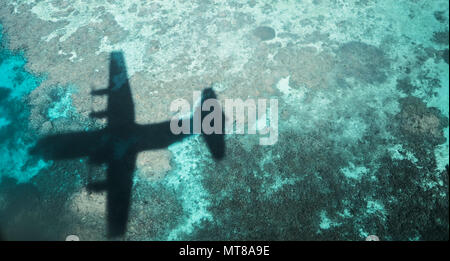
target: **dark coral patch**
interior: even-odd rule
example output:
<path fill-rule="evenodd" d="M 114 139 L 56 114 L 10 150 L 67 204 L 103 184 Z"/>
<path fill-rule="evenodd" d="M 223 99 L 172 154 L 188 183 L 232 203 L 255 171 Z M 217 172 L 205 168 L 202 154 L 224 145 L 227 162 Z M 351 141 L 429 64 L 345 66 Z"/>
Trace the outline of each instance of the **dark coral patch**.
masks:
<path fill-rule="evenodd" d="M 435 13 L 434 11 L 434 16 L 438 22 L 439 21 L 441 23 L 445 23 L 447 20 L 446 15 L 445 17 L 445 12 L 443 11 L 436 11 Z"/>
<path fill-rule="evenodd" d="M 276 34 L 274 29 L 270 27 L 266 26 L 259 26 L 261 27 L 257 27 L 253 32 L 253 34 L 261 40 L 263 41 L 270 40 L 274 39 Z"/>
<path fill-rule="evenodd" d="M 0 85 L 0 101 L 2 101 L 2 100 L 7 98 L 11 92 L 12 91 L 8 88 L 2 87 Z"/>
<path fill-rule="evenodd" d="M 387 76 L 385 71 L 389 66 L 390 63 L 382 50 L 374 46 L 359 42 L 354 41 L 346 43 L 339 47 L 336 53 L 337 55 L 339 68 L 338 73 L 345 77 L 353 77 L 365 83 L 380 83 L 386 80 Z"/>
<path fill-rule="evenodd" d="M 416 145 L 422 147 L 429 145 L 434 146 L 445 142 L 445 139 L 443 129 L 448 126 L 448 120 L 437 108 L 429 107 L 420 99 L 416 97 L 410 96 L 400 100 L 401 108 L 401 112 L 396 117 L 396 119 L 398 126 L 397 132 L 412 145 Z"/>
<path fill-rule="evenodd" d="M 410 79 L 408 76 L 407 78 L 399 79 L 397 81 L 397 86 L 396 84 L 397 89 L 401 90 L 402 91 L 407 94 L 411 94 L 417 87 L 412 84 Z"/>
<path fill-rule="evenodd" d="M 433 35 L 433 36 L 432 40 L 436 43 L 444 45 L 449 45 L 449 31 L 447 30 L 448 31 L 439 32 L 435 32 Z"/>
<path fill-rule="evenodd" d="M 448 65 L 449 63 L 449 49 L 444 49 L 446 50 L 441 51 L 441 57 Z"/>

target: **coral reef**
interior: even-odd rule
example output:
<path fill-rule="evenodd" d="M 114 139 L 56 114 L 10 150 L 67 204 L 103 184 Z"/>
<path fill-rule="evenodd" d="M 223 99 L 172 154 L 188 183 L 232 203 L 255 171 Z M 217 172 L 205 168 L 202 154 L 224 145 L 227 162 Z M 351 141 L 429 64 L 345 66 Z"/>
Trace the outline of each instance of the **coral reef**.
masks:
<path fill-rule="evenodd" d="M 256 135 L 226 135 L 226 157 L 221 161 L 213 161 L 202 138 L 195 136 L 164 149 L 144 152 L 138 155 L 127 234 L 120 239 L 131 240 L 252 240 L 364 240 L 371 234 L 382 240 L 449 240 L 448 207 L 448 120 L 449 94 L 448 43 L 449 3 L 443 0 L 306 1 L 156 1 L 12 0 L 0 2 L 0 179 L 0 213 L 2 236 L 13 239 L 43 239 L 64 240 L 66 236 L 76 234 L 82 240 L 107 240 L 105 221 L 105 194 L 90 194 L 85 187 L 90 181 L 105 179 L 105 166 L 93 166 L 85 159 L 48 162 L 28 154 L 27 150 L 40 137 L 50 134 L 98 129 L 106 125 L 106 120 L 89 118 L 89 113 L 106 109 L 107 99 L 90 93 L 108 86 L 109 52 L 121 50 L 125 56 L 137 124 L 148 124 L 168 120 L 173 114 L 169 109 L 169 103 L 180 97 L 192 103 L 192 92 L 212 86 L 220 99 L 274 98 L 279 100 L 279 141 L 273 146 L 259 146 Z"/>

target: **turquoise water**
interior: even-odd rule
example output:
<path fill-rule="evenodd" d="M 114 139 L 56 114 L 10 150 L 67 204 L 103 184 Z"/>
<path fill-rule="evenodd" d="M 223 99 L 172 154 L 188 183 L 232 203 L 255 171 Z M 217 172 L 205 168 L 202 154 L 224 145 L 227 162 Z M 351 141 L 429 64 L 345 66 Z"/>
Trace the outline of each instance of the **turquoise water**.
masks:
<path fill-rule="evenodd" d="M 5 177 L 15 178 L 19 183 L 27 182 L 50 164 L 39 159 L 29 157 L 28 150 L 34 143 L 36 136 L 33 130 L 29 129 L 28 122 L 30 114 L 29 107 L 26 100 L 28 95 L 42 82 L 42 78 L 28 72 L 25 68 L 26 61 L 21 52 L 12 52 L 4 47 L 4 42 L 0 34 L 0 40 L 2 44 L 0 51 L 0 97 L 1 101 L 0 106 L 0 170 L 0 180 Z"/>
<path fill-rule="evenodd" d="M 120 240 L 362 240 L 372 234 L 383 240 L 449 240 L 448 200 L 449 126 L 448 1 L 219 1 L 213 5 L 207 1 L 174 1 L 155 4 L 132 0 L 125 3 L 73 1 L 29 1 L 29 6 L 15 0 L 0 9 L 0 42 L 0 231 L 9 239 L 44 239 L 63 240 L 67 235 L 76 234 L 83 240 L 106 240 L 107 214 L 105 193 L 91 193 L 85 188 L 93 181 L 106 179 L 107 165 L 96 165 L 85 156 L 61 160 L 50 160 L 28 152 L 40 138 L 53 134 L 94 131 L 106 126 L 106 121 L 89 118 L 89 112 L 104 110 L 107 100 L 91 95 L 91 91 L 106 88 L 108 81 L 110 52 L 120 50 L 124 55 L 133 97 L 136 123 L 151 124 L 167 120 L 173 115 L 168 110 L 170 102 L 179 97 L 190 99 L 193 91 L 212 86 L 220 98 L 270 98 L 279 100 L 279 140 L 274 146 L 260 146 L 256 135 L 225 135 L 226 157 L 219 161 L 213 159 L 202 136 L 193 136 L 162 149 L 141 152 L 137 155 L 127 232 Z M 119 141 L 124 152 L 128 143 Z"/>

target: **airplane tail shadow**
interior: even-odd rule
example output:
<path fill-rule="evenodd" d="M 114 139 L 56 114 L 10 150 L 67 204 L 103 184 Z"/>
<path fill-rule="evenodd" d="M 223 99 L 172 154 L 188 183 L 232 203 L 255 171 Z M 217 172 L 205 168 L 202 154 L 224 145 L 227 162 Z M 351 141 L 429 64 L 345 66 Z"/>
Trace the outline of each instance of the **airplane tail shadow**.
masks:
<path fill-rule="evenodd" d="M 205 134 L 202 128 L 202 135 L 214 159 L 219 160 L 225 157 L 225 142 L 224 138 L 225 132 L 225 115 L 222 109 L 221 115 L 222 113 L 221 122 L 220 127 L 221 125 L 221 133 L 217 134 L 215 133 L 209 134 Z M 217 99 L 216 95 L 212 88 L 207 88 L 202 91 L 202 100 L 201 104 L 203 104 L 206 100 L 211 99 Z M 202 123 L 204 118 L 210 111 L 202 111 L 201 115 Z M 214 124 L 218 124 L 215 121 Z"/>

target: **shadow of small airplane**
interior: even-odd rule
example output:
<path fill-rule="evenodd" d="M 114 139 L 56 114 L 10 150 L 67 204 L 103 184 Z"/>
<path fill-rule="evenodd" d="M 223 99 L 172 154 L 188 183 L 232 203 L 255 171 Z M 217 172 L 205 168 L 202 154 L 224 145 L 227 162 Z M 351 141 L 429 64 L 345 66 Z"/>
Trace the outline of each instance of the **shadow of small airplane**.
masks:
<path fill-rule="evenodd" d="M 89 115 L 94 118 L 107 118 L 107 125 L 104 129 L 92 131 L 76 132 L 47 136 L 39 140 L 35 146 L 30 150 L 30 154 L 39 155 L 49 160 L 61 160 L 88 157 L 90 164 L 107 164 L 107 175 L 106 180 L 92 183 L 87 185 L 87 189 L 94 192 L 107 191 L 107 229 L 108 237 L 117 237 L 125 234 L 128 220 L 133 174 L 136 167 L 136 158 L 138 153 L 147 150 L 167 148 L 171 144 L 181 141 L 191 134 L 173 134 L 170 129 L 170 121 L 161 122 L 156 124 L 142 125 L 135 123 L 134 105 L 128 80 L 124 57 L 122 52 L 112 52 L 110 56 L 110 68 L 109 85 L 107 89 L 93 91 L 91 95 L 108 95 L 108 106 L 106 111 L 94 112 Z M 220 160 L 224 157 L 225 145 L 222 127 L 222 134 L 206 134 L 202 132 L 203 136 L 214 159 Z M 202 90 L 201 106 L 205 100 L 217 97 L 212 88 Z M 209 112 L 201 111 L 202 118 Z M 193 120 L 191 116 L 191 127 Z"/>

